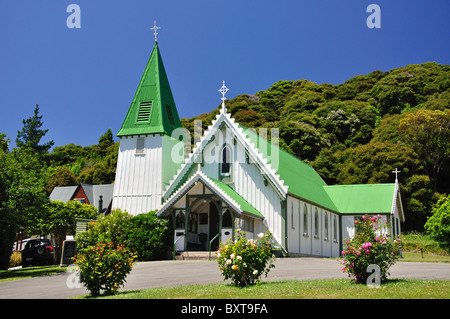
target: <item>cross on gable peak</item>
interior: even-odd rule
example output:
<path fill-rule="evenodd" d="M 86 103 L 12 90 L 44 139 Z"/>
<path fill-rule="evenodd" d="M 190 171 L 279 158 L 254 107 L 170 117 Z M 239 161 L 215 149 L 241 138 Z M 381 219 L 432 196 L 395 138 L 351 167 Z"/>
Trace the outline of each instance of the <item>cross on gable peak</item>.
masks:
<path fill-rule="evenodd" d="M 225 95 L 229 89 L 225 86 L 225 81 L 223 81 L 223 85 L 222 86 L 219 90 L 219 91 L 222 95 L 221 101 L 222 99 L 222 101 L 226 100 Z"/>
<path fill-rule="evenodd" d="M 396 168 L 395 169 L 395 170 L 391 172 L 394 173 L 395 173 L 396 178 L 396 182 L 398 182 L 398 173 L 402 172 Z"/>
<path fill-rule="evenodd" d="M 226 98 L 225 95 L 229 90 L 225 85 L 225 81 L 223 81 L 223 85 L 222 86 L 218 91 L 222 94 L 222 99 L 221 97 L 222 103 L 221 110 L 224 114 L 226 112 L 225 107 L 225 102 Z"/>

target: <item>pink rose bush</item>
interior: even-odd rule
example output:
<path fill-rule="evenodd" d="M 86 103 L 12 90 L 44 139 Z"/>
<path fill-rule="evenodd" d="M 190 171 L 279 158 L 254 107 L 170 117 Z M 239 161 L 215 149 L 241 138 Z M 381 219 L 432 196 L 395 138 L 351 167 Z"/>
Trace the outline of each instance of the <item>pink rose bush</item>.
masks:
<path fill-rule="evenodd" d="M 260 282 L 260 278 L 263 274 L 267 275 L 271 268 L 275 267 L 273 264 L 274 258 L 272 251 L 274 247 L 272 240 L 272 234 L 268 232 L 258 234 L 257 239 L 247 239 L 245 233 L 238 229 L 236 229 L 234 240 L 230 239 L 224 243 L 221 243 L 217 252 L 217 261 L 221 272 L 225 280 L 230 278 L 235 286 L 242 287 Z"/>
<path fill-rule="evenodd" d="M 364 215 L 361 219 L 357 218 L 354 223 L 357 230 L 354 238 L 345 242 L 346 248 L 342 251 L 341 255 L 342 272 L 347 272 L 349 276 L 354 278 L 355 282 L 360 283 L 366 283 L 367 279 L 372 273 L 367 271 L 369 265 L 375 264 L 379 266 L 381 280 L 385 280 L 389 274 L 388 270 L 396 261 L 399 257 L 399 249 L 401 249 L 401 239 L 397 238 L 391 241 L 383 231 L 388 228 L 380 227 L 381 215 L 373 216 Z"/>

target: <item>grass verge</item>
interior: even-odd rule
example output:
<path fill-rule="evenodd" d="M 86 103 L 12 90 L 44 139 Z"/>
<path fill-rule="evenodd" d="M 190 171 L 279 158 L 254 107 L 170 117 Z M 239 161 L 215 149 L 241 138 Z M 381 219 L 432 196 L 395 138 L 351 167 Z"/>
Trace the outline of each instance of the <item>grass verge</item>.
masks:
<path fill-rule="evenodd" d="M 429 253 L 423 252 L 425 253 L 418 252 L 404 251 L 402 254 L 403 258 L 402 258 L 397 261 L 402 262 L 433 262 L 446 263 L 450 263 L 450 256 L 446 255 L 442 255 L 433 253 Z"/>
<path fill-rule="evenodd" d="M 98 298 L 115 299 L 450 299 L 450 281 L 435 281 L 404 279 L 392 279 L 383 283 L 380 288 L 370 288 L 366 285 L 354 284 L 348 279 L 326 279 L 328 280 L 288 281 L 269 281 L 258 285 L 242 288 L 238 288 L 228 284 L 195 285 L 157 288 L 135 291 L 128 291 L 120 292 L 116 295 Z M 79 298 L 92 298 L 87 295 Z"/>
<path fill-rule="evenodd" d="M 21 279 L 54 274 L 62 272 L 66 272 L 67 267 L 60 267 L 57 265 L 50 266 L 40 266 L 23 268 L 7 270 L 0 270 L 0 282 L 2 282 Z"/>
<path fill-rule="evenodd" d="M 402 246 L 405 251 L 416 252 L 420 252 L 421 250 L 425 253 L 429 253 L 437 255 L 449 256 L 449 251 L 427 235 L 415 232 L 410 233 L 402 235 Z"/>

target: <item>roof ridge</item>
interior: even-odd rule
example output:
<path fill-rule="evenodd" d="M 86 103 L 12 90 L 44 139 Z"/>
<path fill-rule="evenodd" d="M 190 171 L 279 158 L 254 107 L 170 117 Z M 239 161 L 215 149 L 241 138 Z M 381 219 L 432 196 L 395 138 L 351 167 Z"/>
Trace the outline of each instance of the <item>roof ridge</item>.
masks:
<path fill-rule="evenodd" d="M 322 186 L 324 187 L 367 187 L 378 186 L 395 185 L 395 183 L 369 183 L 367 184 L 343 184 L 327 185 Z"/>

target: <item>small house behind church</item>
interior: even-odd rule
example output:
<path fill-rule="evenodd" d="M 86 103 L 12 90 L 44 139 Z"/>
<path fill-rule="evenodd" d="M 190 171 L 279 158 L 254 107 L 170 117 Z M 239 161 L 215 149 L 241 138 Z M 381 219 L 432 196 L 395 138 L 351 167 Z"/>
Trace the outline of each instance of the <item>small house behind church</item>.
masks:
<path fill-rule="evenodd" d="M 114 184 L 94 185 L 82 183 L 76 186 L 67 186 L 55 187 L 50 195 L 50 200 L 57 200 L 61 201 L 66 202 L 70 200 L 74 200 L 84 204 L 88 204 L 92 205 L 96 208 L 102 213 L 107 214 L 111 211 L 112 200 L 113 194 Z"/>

